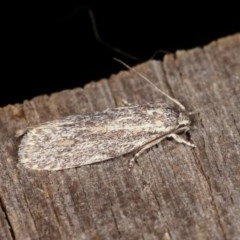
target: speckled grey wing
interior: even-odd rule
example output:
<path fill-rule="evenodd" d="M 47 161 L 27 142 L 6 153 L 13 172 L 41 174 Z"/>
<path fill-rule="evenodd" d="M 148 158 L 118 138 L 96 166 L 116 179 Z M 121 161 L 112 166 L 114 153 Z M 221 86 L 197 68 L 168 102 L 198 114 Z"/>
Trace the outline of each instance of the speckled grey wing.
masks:
<path fill-rule="evenodd" d="M 98 112 L 91 114 L 70 116 L 64 119 L 45 123 L 37 127 L 29 129 L 27 133 L 24 135 L 19 147 L 19 160 L 25 167 L 40 170 L 56 170 L 75 167 L 98 162 L 113 158 L 133 151 L 139 148 L 145 144 L 173 130 L 177 125 L 178 112 L 168 107 L 164 104 L 156 104 L 147 104 L 142 106 L 124 107 L 120 108 L 108 109 L 102 112 Z"/>

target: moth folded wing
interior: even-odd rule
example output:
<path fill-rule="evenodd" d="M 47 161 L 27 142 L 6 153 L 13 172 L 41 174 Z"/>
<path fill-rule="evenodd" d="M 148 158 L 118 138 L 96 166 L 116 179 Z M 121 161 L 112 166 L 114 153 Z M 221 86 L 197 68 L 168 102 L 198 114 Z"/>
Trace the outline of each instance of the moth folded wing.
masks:
<path fill-rule="evenodd" d="M 19 148 L 19 160 L 25 167 L 40 170 L 57 170 L 90 164 L 103 161 L 112 158 L 117 157 L 135 150 L 175 129 L 177 121 L 177 115 L 175 111 L 161 105 L 155 106 L 151 104 L 140 106 L 136 106 L 121 108 L 108 109 L 102 112 L 98 112 L 91 114 L 70 116 L 64 119 L 43 124 L 38 127 L 30 129 L 24 136 Z"/>
<path fill-rule="evenodd" d="M 76 167 L 103 161 L 120 156 L 127 153 L 132 152 L 153 139 L 157 137 L 157 133 L 151 134 L 147 134 L 139 128 L 134 131 L 123 127 L 114 128 L 111 124 L 107 126 L 105 125 L 101 126 L 83 127 L 68 125 L 57 124 L 53 122 L 29 130 L 24 136 L 19 147 L 19 161 L 27 168 L 38 170 L 58 170 Z"/>

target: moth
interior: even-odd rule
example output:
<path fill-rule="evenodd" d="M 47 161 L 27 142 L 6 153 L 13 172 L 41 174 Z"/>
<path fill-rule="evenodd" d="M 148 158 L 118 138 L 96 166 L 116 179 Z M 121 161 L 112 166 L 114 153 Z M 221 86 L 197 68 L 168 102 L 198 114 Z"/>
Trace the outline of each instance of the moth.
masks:
<path fill-rule="evenodd" d="M 131 166 L 135 159 L 146 150 L 159 143 L 163 140 L 170 137 L 174 139 L 179 143 L 183 143 L 191 147 L 195 147 L 195 145 L 181 137 L 180 134 L 189 132 L 191 123 L 190 118 L 182 104 L 157 88 L 163 94 L 173 101 L 179 108 L 170 108 L 167 104 L 158 102 L 140 105 L 112 108 L 104 111 L 87 114 L 69 116 L 64 119 L 47 122 L 35 127 L 28 129 L 24 135 L 19 146 L 18 157 L 21 164 L 27 168 L 38 170 L 60 170 L 100 162 L 118 157 L 128 153 L 133 153 L 133 157 L 130 161 Z M 151 84 L 154 84 L 140 73 L 132 69 L 139 75 Z M 130 69 L 130 67 L 119 60 L 117 60 Z"/>

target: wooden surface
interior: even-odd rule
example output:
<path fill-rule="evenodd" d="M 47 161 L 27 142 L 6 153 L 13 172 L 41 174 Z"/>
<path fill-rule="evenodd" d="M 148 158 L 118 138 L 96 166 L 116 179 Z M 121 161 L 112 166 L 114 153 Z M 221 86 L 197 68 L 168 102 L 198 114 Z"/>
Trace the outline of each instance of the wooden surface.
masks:
<path fill-rule="evenodd" d="M 17 158 L 18 141 L 14 137 L 16 132 L 49 120 L 58 119 L 71 114 L 79 114 L 123 105 L 123 99 L 133 104 L 159 100 L 170 102 L 146 82 L 141 80 L 135 73 L 126 71 L 109 78 L 111 79 L 88 84 L 83 90 L 79 88 L 55 93 L 50 96 L 39 96 L 22 104 L 10 105 L 0 109 L 0 239 L 137 239 L 240 239 L 240 38 L 240 34 L 215 41 L 202 48 L 197 48 L 187 51 L 179 51 L 174 55 L 167 55 L 163 62 L 151 61 L 139 65 L 135 68 L 148 77 L 160 88 L 176 98 L 186 106 L 189 111 L 197 111 L 193 116 L 193 127 L 190 138 L 198 146 L 194 149 L 167 139 L 141 156 L 131 172 L 127 171 L 129 155 L 96 164 L 57 172 L 37 171 L 28 170 L 19 165 Z"/>

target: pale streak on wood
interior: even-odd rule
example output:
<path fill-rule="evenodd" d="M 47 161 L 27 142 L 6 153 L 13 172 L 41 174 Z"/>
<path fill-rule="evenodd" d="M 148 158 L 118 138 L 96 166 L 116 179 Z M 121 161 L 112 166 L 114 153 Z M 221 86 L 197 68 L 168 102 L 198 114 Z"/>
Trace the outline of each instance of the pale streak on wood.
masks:
<path fill-rule="evenodd" d="M 17 166 L 17 144 L 11 140 L 17 130 L 46 121 L 60 118 L 70 114 L 100 110 L 122 104 L 120 99 L 124 99 L 131 103 L 143 103 L 164 98 L 136 76 L 133 72 L 123 72 L 106 80 L 89 84 L 83 89 L 77 89 L 56 93 L 50 96 L 40 96 L 29 101 L 0 109 L 0 239 L 200 239 L 238 239 L 240 235 L 240 160 L 240 116 L 239 112 L 240 86 L 240 35 L 238 34 L 211 43 L 203 48 L 197 48 L 187 51 L 179 51 L 174 55 L 167 55 L 163 62 L 150 61 L 136 67 L 137 70 L 146 75 L 163 90 L 171 94 L 185 105 L 188 110 L 198 110 L 194 117 L 196 129 L 191 130 L 191 138 L 198 147 L 194 150 L 171 141 L 165 141 L 141 156 L 132 172 L 128 172 L 128 158 L 123 157 L 93 165 L 53 173 L 30 171 Z"/>

